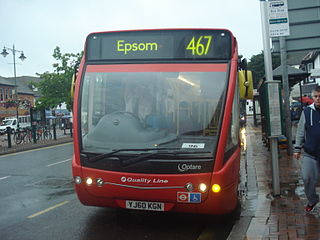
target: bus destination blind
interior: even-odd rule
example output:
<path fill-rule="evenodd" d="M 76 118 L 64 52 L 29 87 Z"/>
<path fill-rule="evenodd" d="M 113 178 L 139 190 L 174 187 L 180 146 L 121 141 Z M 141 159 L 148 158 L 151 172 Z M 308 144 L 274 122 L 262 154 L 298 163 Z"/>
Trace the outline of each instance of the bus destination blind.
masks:
<path fill-rule="evenodd" d="M 230 32 L 223 30 L 160 30 L 158 31 L 152 30 L 150 31 L 138 31 L 116 32 L 97 33 L 89 35 L 86 42 L 86 57 L 88 61 L 135 60 L 168 60 L 201 59 L 214 60 L 221 59 L 225 60 L 230 59 L 231 53 L 231 36 Z"/>

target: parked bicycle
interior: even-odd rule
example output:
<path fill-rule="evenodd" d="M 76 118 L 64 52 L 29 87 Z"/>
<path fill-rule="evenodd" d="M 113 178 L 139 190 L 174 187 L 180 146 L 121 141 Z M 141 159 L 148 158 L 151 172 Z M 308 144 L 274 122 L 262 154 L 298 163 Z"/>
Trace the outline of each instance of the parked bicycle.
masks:
<path fill-rule="evenodd" d="M 36 134 L 37 140 L 52 140 L 52 133 L 51 133 L 49 128 L 46 126 L 39 126 L 36 131 Z"/>
<path fill-rule="evenodd" d="M 31 142 L 32 140 L 32 132 L 30 128 L 19 128 L 14 134 L 14 141 L 16 144 L 27 143 Z"/>

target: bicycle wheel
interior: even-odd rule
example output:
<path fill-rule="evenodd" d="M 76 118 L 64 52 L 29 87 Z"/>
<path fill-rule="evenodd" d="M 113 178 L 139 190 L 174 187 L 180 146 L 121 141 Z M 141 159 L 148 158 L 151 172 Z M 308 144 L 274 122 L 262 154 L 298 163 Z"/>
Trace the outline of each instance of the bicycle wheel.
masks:
<path fill-rule="evenodd" d="M 44 134 L 44 139 L 48 140 L 52 140 L 52 133 L 49 131 L 45 131 Z"/>
<path fill-rule="evenodd" d="M 38 132 L 36 132 L 36 139 L 37 141 L 42 140 L 42 134 Z"/>
<path fill-rule="evenodd" d="M 31 143 L 33 139 L 33 136 L 32 131 L 29 130 L 26 134 L 25 138 L 27 143 Z"/>
<path fill-rule="evenodd" d="M 19 132 L 17 132 L 16 134 L 15 132 L 14 139 L 14 140 L 16 144 L 20 144 L 21 143 L 23 139 L 23 135 Z"/>

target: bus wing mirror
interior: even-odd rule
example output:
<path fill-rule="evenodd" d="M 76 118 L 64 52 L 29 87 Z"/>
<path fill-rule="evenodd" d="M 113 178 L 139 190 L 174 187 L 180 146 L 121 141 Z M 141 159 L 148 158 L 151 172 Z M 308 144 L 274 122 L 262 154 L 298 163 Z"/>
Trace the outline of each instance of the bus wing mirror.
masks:
<path fill-rule="evenodd" d="M 244 56 L 240 55 L 238 57 L 238 62 L 239 70 L 246 70 L 248 67 L 247 59 L 245 58 L 242 59 L 242 57 Z"/>
<path fill-rule="evenodd" d="M 239 90 L 241 99 L 253 99 L 253 81 L 252 72 L 247 70 L 242 70 L 238 72 Z"/>

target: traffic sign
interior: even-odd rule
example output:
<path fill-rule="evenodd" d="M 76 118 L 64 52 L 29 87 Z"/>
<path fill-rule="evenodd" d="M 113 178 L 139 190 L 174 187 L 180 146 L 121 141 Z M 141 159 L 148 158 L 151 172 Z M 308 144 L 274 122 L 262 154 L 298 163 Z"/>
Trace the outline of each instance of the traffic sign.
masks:
<path fill-rule="evenodd" d="M 270 37 L 277 37 L 286 36 L 290 35 L 289 22 L 288 11 L 287 0 L 269 0 L 268 3 L 268 15 L 269 29 L 269 33 Z"/>
<path fill-rule="evenodd" d="M 288 10 L 290 22 L 290 36 L 286 36 L 286 47 L 288 54 L 288 64 L 298 65 L 301 63 L 301 59 L 311 51 L 320 51 L 320 14 L 319 16 L 320 8 L 320 4 L 319 0 L 314 0 L 300 1 L 288 0 Z M 273 53 L 280 53 L 280 43 L 278 38 L 272 38 L 272 45 Z"/>

